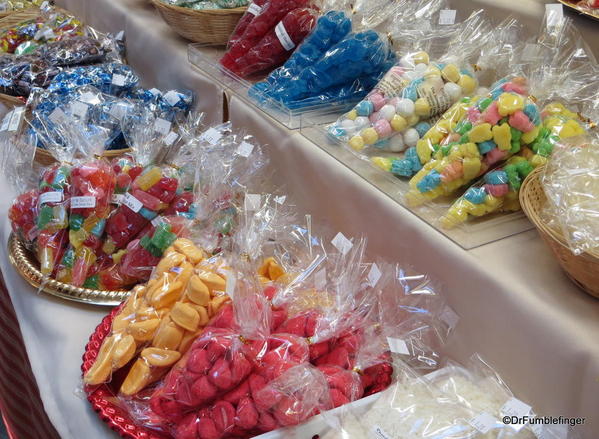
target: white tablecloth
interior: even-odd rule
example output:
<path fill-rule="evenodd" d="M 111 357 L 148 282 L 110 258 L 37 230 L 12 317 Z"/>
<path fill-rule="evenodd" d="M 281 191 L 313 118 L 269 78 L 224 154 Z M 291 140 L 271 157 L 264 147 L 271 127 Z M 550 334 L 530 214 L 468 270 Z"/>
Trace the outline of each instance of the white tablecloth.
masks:
<path fill-rule="evenodd" d="M 461 249 L 370 185 L 298 133 L 284 129 L 235 97 L 231 97 L 230 116 L 236 126 L 244 126 L 269 148 L 272 168 L 276 170 L 275 183 L 286 191 L 299 209 L 310 213 L 331 228 L 355 236 L 363 234 L 369 237 L 369 253 L 408 264 L 438 280 L 451 305 L 462 318 L 447 348 L 448 354 L 458 360 L 464 360 L 473 352 L 479 352 L 495 367 L 520 398 L 531 403 L 536 411 L 546 415 L 587 417 L 584 439 L 599 438 L 599 302 L 580 292 L 563 274 L 536 233 L 532 231 L 469 251 Z M 17 314 L 32 367 L 49 417 L 63 439 L 97 439 L 115 436 L 99 420 L 78 392 L 81 358 L 88 337 L 108 310 L 66 302 L 38 294 L 18 277 L 3 253 L 0 265 Z M 137 0 L 66 0 L 59 3 L 85 15 L 89 23 L 104 31 L 127 30 L 129 63 L 142 75 L 145 85 L 163 87 L 175 86 L 193 89 L 200 94 L 199 105 L 218 121 L 222 95 L 215 85 L 187 64 L 185 42 L 172 33 L 147 3 Z M 0 243 L 6 244 L 9 232 L 6 211 L 13 195 L 5 191 L 0 197 Z"/>

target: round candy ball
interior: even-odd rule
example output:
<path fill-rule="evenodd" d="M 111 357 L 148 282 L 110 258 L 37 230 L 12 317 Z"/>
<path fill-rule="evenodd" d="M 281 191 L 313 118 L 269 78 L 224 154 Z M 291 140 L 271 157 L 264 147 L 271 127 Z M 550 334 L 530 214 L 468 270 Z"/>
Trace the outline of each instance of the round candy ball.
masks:
<path fill-rule="evenodd" d="M 364 101 L 359 102 L 355 108 L 356 111 L 359 116 L 369 116 L 373 113 L 374 109 L 374 106 L 372 102 L 366 100 L 362 100 Z"/>
<path fill-rule="evenodd" d="M 404 134 L 404 140 L 405 144 L 409 147 L 415 147 L 420 137 L 417 130 L 413 128 L 409 128 Z"/>
<path fill-rule="evenodd" d="M 401 134 L 397 134 L 390 139 L 389 144 L 389 150 L 393 152 L 400 152 L 404 150 L 405 150 L 406 146 L 404 142 L 403 136 Z"/>
<path fill-rule="evenodd" d="M 405 118 L 401 116 L 396 114 L 392 119 L 390 124 L 394 131 L 401 132 L 407 128 L 408 124 Z"/>
<path fill-rule="evenodd" d="M 361 133 L 361 135 L 363 139 L 365 144 L 371 145 L 375 143 L 379 140 L 379 137 L 377 131 L 373 128 L 365 128 Z"/>
<path fill-rule="evenodd" d="M 349 143 L 350 147 L 356 151 L 360 151 L 364 148 L 365 144 L 364 140 L 363 139 L 360 135 L 356 135 L 349 140 Z"/>
<path fill-rule="evenodd" d="M 489 89 L 485 87 L 479 87 L 476 91 L 476 93 L 475 94 L 479 96 L 485 96 L 489 94 Z"/>
<path fill-rule="evenodd" d="M 428 65 L 423 63 L 418 63 L 414 68 L 414 70 L 417 74 L 418 72 L 418 77 L 423 77 L 428 68 Z"/>
<path fill-rule="evenodd" d="M 346 118 L 353 121 L 358 117 L 357 111 L 355 110 L 351 110 L 351 111 L 347 113 Z"/>
<path fill-rule="evenodd" d="M 396 110 L 394 106 L 387 104 L 381 108 L 379 112 L 381 120 L 382 119 L 384 119 L 388 121 L 391 121 L 396 114 Z"/>
<path fill-rule="evenodd" d="M 371 94 L 368 98 L 368 100 L 371 101 L 374 107 L 374 112 L 378 111 L 385 105 L 386 101 L 386 100 L 383 95 L 379 92 Z"/>
<path fill-rule="evenodd" d="M 365 128 L 366 126 L 370 125 L 370 121 L 368 117 L 360 116 L 354 120 L 354 121 L 356 128 L 359 129 Z"/>
<path fill-rule="evenodd" d="M 374 128 L 380 139 L 388 137 L 392 134 L 393 131 L 388 121 L 384 119 L 381 119 L 374 124 Z"/>
<path fill-rule="evenodd" d="M 423 98 L 419 98 L 415 103 L 415 111 L 416 115 L 423 117 L 429 117 L 431 112 L 431 107 L 427 100 Z"/>
<path fill-rule="evenodd" d="M 446 94 L 450 97 L 452 101 L 457 101 L 462 93 L 462 88 L 457 84 L 451 82 L 447 82 L 443 87 Z"/>
<path fill-rule="evenodd" d="M 396 106 L 396 112 L 401 116 L 405 118 L 413 115 L 415 110 L 414 102 L 409 99 L 405 98 L 401 98 L 398 102 Z"/>
<path fill-rule="evenodd" d="M 356 127 L 355 122 L 349 119 L 346 119 L 341 122 L 341 127 L 347 131 L 350 132 L 356 129 Z"/>
<path fill-rule="evenodd" d="M 430 130 L 431 126 L 428 122 L 421 122 L 417 124 L 416 124 L 414 128 L 418 133 L 421 138 Z"/>

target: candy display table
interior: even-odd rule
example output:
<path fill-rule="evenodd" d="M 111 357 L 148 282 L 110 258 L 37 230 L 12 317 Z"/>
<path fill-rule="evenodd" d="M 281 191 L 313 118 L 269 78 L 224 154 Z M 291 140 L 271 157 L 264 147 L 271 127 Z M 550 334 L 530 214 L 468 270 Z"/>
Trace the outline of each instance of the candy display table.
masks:
<path fill-rule="evenodd" d="M 420 220 L 296 131 L 289 130 L 235 96 L 227 96 L 230 120 L 236 125 L 245 127 L 269 148 L 272 169 L 278 171 L 272 185 L 281 187 L 288 193 L 300 210 L 312 213 L 315 220 L 348 235 L 363 233 L 368 237 L 370 252 L 392 260 L 398 260 L 436 278 L 460 320 L 447 348 L 450 356 L 461 362 L 476 351 L 488 359 L 514 390 L 533 405 L 536 411 L 551 416 L 581 416 L 587 419 L 581 431 L 583 439 L 595 439 L 599 433 L 599 346 L 595 340 L 599 330 L 599 302 L 581 292 L 567 279 L 535 231 L 530 231 L 466 251 Z M 0 315 L 11 330 L 2 330 L 0 348 L 3 358 L 13 357 L 17 362 L 1 361 L 0 384 L 11 383 L 30 404 L 3 406 L 8 422 L 29 422 L 14 431 L 17 439 L 32 438 L 95 439 L 115 437 L 92 411 L 79 388 L 81 356 L 88 338 L 108 309 L 69 303 L 38 293 L 19 277 L 2 251 L 0 266 L 9 293 L 3 297 Z M 57 3 L 85 17 L 87 22 L 104 31 L 126 30 L 129 63 L 141 73 L 144 84 L 158 87 L 170 84 L 195 90 L 199 108 L 208 112 L 209 123 L 222 120 L 222 92 L 216 83 L 188 64 L 186 42 L 175 35 L 154 11 L 150 3 L 140 0 L 65 0 Z M 10 230 L 5 213 L 14 195 L 5 190 L 0 198 L 0 244 L 6 246 Z M 529 0 L 523 3 L 539 10 L 541 5 Z M 23 339 L 16 335 L 15 316 Z M 24 357 L 24 349 L 29 358 L 30 372 Z M 0 187 L 9 187 L 0 176 Z"/>

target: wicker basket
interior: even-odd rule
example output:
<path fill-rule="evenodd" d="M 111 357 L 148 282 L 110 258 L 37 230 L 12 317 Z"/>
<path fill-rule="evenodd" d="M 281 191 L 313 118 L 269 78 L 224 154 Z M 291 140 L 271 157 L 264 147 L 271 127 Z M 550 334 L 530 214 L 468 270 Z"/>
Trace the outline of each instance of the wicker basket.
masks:
<path fill-rule="evenodd" d="M 56 160 L 47 150 L 40 148 L 36 148 L 35 156 L 34 160 L 39 163 L 45 166 L 49 165 L 55 162 Z M 108 160 L 112 160 L 113 158 L 120 157 L 131 150 L 127 148 L 128 149 L 107 150 L 101 155 Z"/>
<path fill-rule="evenodd" d="M 530 173 L 521 187 L 519 196 L 521 205 L 525 213 L 538 230 L 542 238 L 549 246 L 568 276 L 583 290 L 593 296 L 599 298 L 599 252 L 586 252 L 580 255 L 575 255 L 569 248 L 561 232 L 549 228 L 542 220 L 541 213 L 547 199 L 540 181 L 542 166 Z"/>
<path fill-rule="evenodd" d="M 167 24 L 176 32 L 181 36 L 193 42 L 220 45 L 226 45 L 238 22 L 248 8 L 246 7 L 227 9 L 197 10 L 166 4 L 158 0 L 152 0 L 152 2 Z"/>

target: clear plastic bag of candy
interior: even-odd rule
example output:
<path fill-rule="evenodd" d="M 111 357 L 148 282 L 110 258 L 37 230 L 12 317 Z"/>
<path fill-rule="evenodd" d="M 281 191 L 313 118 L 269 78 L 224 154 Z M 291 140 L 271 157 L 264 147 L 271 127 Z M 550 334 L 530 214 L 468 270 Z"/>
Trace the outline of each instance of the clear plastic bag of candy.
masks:
<path fill-rule="evenodd" d="M 552 158 L 542 172 L 542 184 L 547 198 L 547 202 L 542 214 L 544 220 L 563 237 L 573 253 L 579 255 L 585 252 L 594 253 L 599 247 L 599 241 L 597 237 L 599 205 L 597 195 L 599 178 L 597 174 L 597 162 L 599 158 L 599 138 L 594 133 L 593 135 L 568 138 L 555 147 Z"/>
<path fill-rule="evenodd" d="M 255 0 L 250 2 L 246 11 L 237 24 L 234 30 L 229 39 L 227 46 L 229 48 L 235 45 L 239 40 L 245 32 L 247 28 L 256 17 L 261 14 L 263 8 L 267 4 L 269 0 Z"/>
<path fill-rule="evenodd" d="M 110 381 L 113 373 L 122 368 L 132 360 L 137 358 L 122 384 L 121 392 L 126 395 L 133 395 L 164 376 L 189 348 L 194 339 L 208 322 L 229 299 L 225 294 L 225 280 L 222 260 L 205 259 L 205 252 L 188 239 L 178 238 L 172 241 L 157 266 L 151 280 L 145 285 L 139 285 L 133 289 L 132 293 L 114 319 L 109 337 L 105 339 L 95 363 L 84 377 L 84 384 L 91 386 Z"/>
<path fill-rule="evenodd" d="M 38 233 L 37 221 L 39 198 L 40 192 L 38 186 L 39 171 L 33 167 L 33 157 L 36 148 L 24 136 L 4 130 L 0 135 L 1 148 L 0 163 L 0 168 L 10 186 L 18 196 L 13 201 L 8 210 L 8 216 L 12 230 L 18 238 L 28 249 L 33 250 Z M 10 118 L 12 114 L 8 114 L 5 118 Z"/>
<path fill-rule="evenodd" d="M 122 127 L 127 142 L 131 147 L 137 163 L 145 169 L 137 176 L 124 196 L 122 203 L 109 218 L 106 227 L 106 239 L 103 246 L 103 251 L 109 255 L 126 247 L 145 226 L 167 208 L 175 197 L 179 186 L 179 176 L 176 168 L 168 165 L 152 164 L 164 141 L 171 131 L 171 123 L 155 116 L 151 110 L 140 105 L 139 111 L 126 115 L 123 120 Z"/>
<path fill-rule="evenodd" d="M 43 138 L 49 152 L 57 162 L 43 170 L 39 182 L 39 190 L 40 194 L 37 218 L 38 237 L 37 242 L 37 253 L 40 264 L 40 271 L 45 275 L 53 275 L 61 259 L 69 241 L 69 223 L 70 201 L 73 192 L 72 183 L 72 174 L 74 159 L 77 152 L 77 142 L 67 142 L 69 135 L 65 130 L 64 122 L 58 127 L 51 128 L 39 121 L 44 130 L 38 130 L 37 135 Z M 69 117 L 62 112 L 57 112 L 54 119 L 63 122 Z"/>
<path fill-rule="evenodd" d="M 383 151 L 400 152 L 409 147 L 414 147 L 419 139 L 430 127 L 430 119 L 443 113 L 463 96 L 474 92 L 478 84 L 473 70 L 469 68 L 468 60 L 477 49 L 473 42 L 483 40 L 490 31 L 490 26 L 481 11 L 477 11 L 461 24 L 450 26 L 438 25 L 425 31 L 416 32 L 411 28 L 415 24 L 407 20 L 394 36 L 402 42 L 403 54 L 399 62 L 383 78 L 370 94 L 353 109 L 328 128 L 329 134 L 347 144 L 354 150 L 363 154 Z M 373 157 L 374 163 L 391 172 L 393 157 Z M 436 62 L 430 61 L 431 52 L 436 53 L 442 47 L 446 54 L 438 58 Z M 410 44 L 410 37 L 414 43 Z"/>
<path fill-rule="evenodd" d="M 311 3 L 309 0 L 269 0 L 262 8 L 261 12 L 252 19 L 246 27 L 242 35 L 234 43 L 230 45 L 228 50 L 220 61 L 224 67 L 234 72 L 241 71 L 240 67 L 245 67 L 247 64 L 238 65 L 238 61 L 244 57 L 252 48 L 259 44 L 262 39 L 271 31 L 273 31 L 280 21 L 289 13 L 295 9 L 309 7 Z"/>

